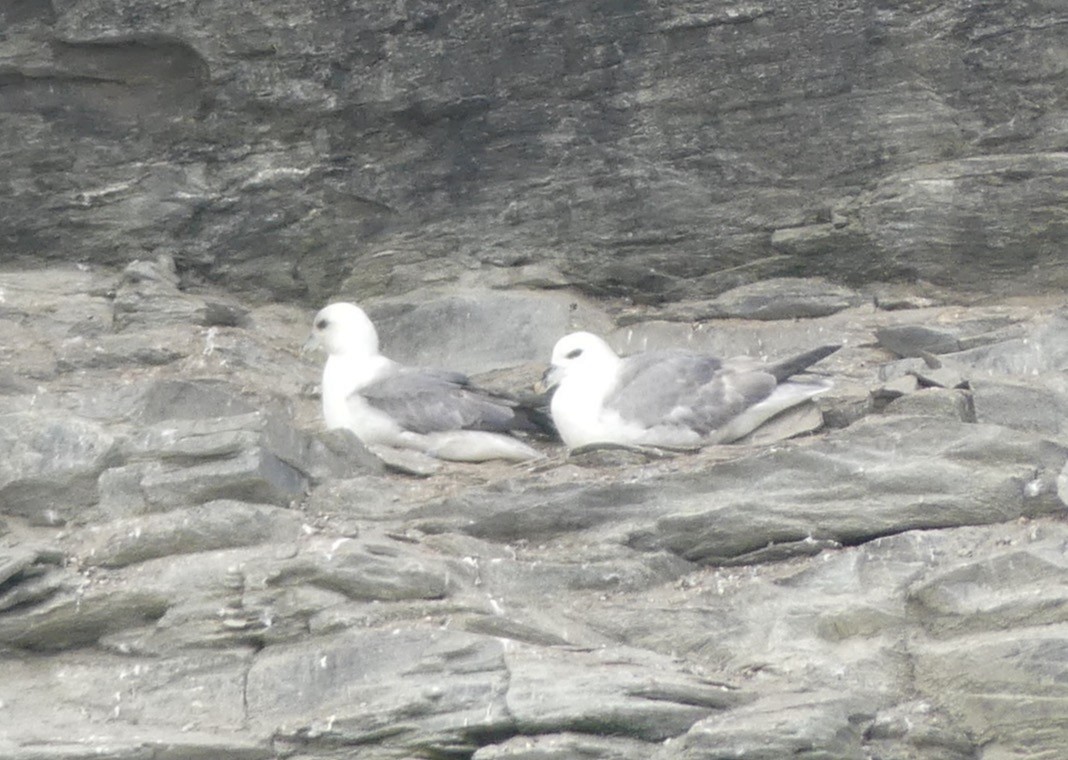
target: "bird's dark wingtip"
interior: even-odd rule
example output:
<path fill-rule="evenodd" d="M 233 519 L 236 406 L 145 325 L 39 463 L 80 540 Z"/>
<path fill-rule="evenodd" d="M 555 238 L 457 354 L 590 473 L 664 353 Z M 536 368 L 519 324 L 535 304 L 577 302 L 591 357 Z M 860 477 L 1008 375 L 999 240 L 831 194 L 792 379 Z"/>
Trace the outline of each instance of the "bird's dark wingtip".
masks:
<path fill-rule="evenodd" d="M 767 370 L 775 377 L 778 382 L 782 382 L 788 378 L 805 370 L 840 349 L 843 344 L 828 344 L 808 351 L 791 358 L 783 360 L 768 367 Z"/>
<path fill-rule="evenodd" d="M 532 394 L 528 393 L 516 395 L 513 410 L 517 424 L 515 429 L 535 435 L 557 439 L 558 435 L 551 416 L 550 408 L 551 394 Z"/>

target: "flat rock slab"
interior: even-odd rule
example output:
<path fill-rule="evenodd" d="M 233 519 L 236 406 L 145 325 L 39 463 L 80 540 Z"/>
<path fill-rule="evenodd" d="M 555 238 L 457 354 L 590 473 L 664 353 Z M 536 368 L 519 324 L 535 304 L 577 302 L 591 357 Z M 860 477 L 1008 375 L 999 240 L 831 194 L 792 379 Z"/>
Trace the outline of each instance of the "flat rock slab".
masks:
<path fill-rule="evenodd" d="M 381 744 L 407 750 L 440 751 L 445 747 L 475 746 L 480 735 L 553 734 L 570 731 L 627 736 L 653 742 L 683 732 L 701 718 L 747 699 L 741 691 L 723 684 L 708 683 L 676 669 L 669 658 L 617 647 L 598 651 L 550 650 L 503 642 L 498 639 L 436 629 L 402 631 L 355 631 L 305 644 L 268 649 L 259 656 L 248 677 L 248 707 L 254 723 L 278 726 L 283 737 L 315 744 Z"/>
<path fill-rule="evenodd" d="M 145 395 L 146 416 L 151 419 L 164 409 L 185 416 L 137 426 L 124 440 L 122 463 L 100 474 L 100 513 L 112 518 L 176 509 L 218 500 L 266 503 L 284 507 L 300 501 L 311 483 L 334 477 L 381 471 L 385 466 L 350 433 L 315 435 L 293 428 L 276 409 L 256 409 L 237 414 L 224 413 L 245 407 L 240 397 L 222 390 L 217 383 L 205 383 L 202 404 L 185 403 L 189 395 L 196 396 L 197 383 L 151 387 Z"/>
<path fill-rule="evenodd" d="M 33 600 L 33 604 L 17 607 L 8 611 L 0 621 L 0 642 L 5 646 L 35 651 L 53 651 L 93 645 L 109 633 L 152 623 L 163 615 L 169 604 L 169 599 L 152 592 L 126 588 L 110 588 L 106 585 L 79 584 L 75 579 L 71 579 L 45 598 Z"/>
<path fill-rule="evenodd" d="M 86 542 L 78 552 L 82 565 L 91 566 L 119 567 L 161 557 L 203 552 L 217 549 L 296 540 L 300 536 L 303 519 L 301 513 L 266 505 L 258 505 L 232 501 L 214 501 L 195 507 L 177 509 L 164 513 L 119 520 L 91 529 Z"/>
<path fill-rule="evenodd" d="M 238 760 L 268 760 L 277 756 L 264 740 L 247 740 L 241 737 L 228 738 L 209 732 L 115 729 L 109 732 L 102 732 L 99 726 L 92 724 L 83 725 L 71 722 L 62 733 L 58 732 L 51 738 L 29 741 L 24 744 L 0 740 L 0 752 L 10 760 L 89 760 L 93 758 L 105 758 L 109 760 L 154 760 L 164 758 L 179 760 L 222 757 Z M 72 733 L 88 737 L 80 741 L 68 738 Z"/>
<path fill-rule="evenodd" d="M 951 717 L 988 751 L 1008 756 L 1019 748 L 1031 746 L 1037 739 L 1043 747 L 1063 746 L 1068 739 L 1068 722 L 1064 717 L 1068 712 L 1068 624 L 1062 623 L 1029 629 L 956 637 L 952 641 L 926 643 L 913 649 L 917 684 L 934 704 Z"/>
<path fill-rule="evenodd" d="M 101 472 L 117 460 L 116 438 L 103 426 L 94 422 L 74 418 L 23 413 L 0 416 L 0 449 L 4 454 L 0 459 L 0 499 L 5 513 L 25 516 L 43 524 L 62 522 L 77 515 L 81 508 L 94 504 L 98 500 L 97 479 Z"/>
<path fill-rule="evenodd" d="M 851 289 L 816 278 L 771 278 L 726 291 L 708 303 L 706 310 L 695 315 L 696 319 L 729 318 L 767 320 L 783 320 L 826 316 L 863 303 L 865 299 L 862 295 Z"/>
<path fill-rule="evenodd" d="M 474 753 L 471 760 L 570 760 L 577 757 L 586 760 L 647 760 L 655 750 L 656 744 L 622 737 L 603 737 L 577 733 L 561 733 L 516 737 L 500 743 L 483 746 Z"/>
<path fill-rule="evenodd" d="M 972 383 L 976 419 L 981 422 L 989 422 L 1020 430 L 1026 431 L 1068 442 L 1068 379 L 1063 374 L 1046 372 L 1032 377 L 1025 383 L 1015 379 L 996 377 L 975 378 Z"/>
<path fill-rule="evenodd" d="M 426 532 L 454 530 L 494 541 L 539 540 L 586 531 L 643 550 L 668 550 L 687 560 L 706 563 L 747 562 L 771 545 L 792 544 L 802 554 L 811 542 L 857 543 L 884 535 L 915 529 L 988 523 L 1060 510 L 1055 483 L 1068 456 L 1068 450 L 1052 442 L 998 426 L 969 424 L 950 418 L 887 415 L 870 417 L 821 439 L 782 444 L 769 449 L 732 449 L 729 462 L 696 456 L 671 473 L 621 478 L 619 469 L 603 468 L 557 483 L 515 481 L 478 489 L 410 511 L 406 519 Z"/>
<path fill-rule="evenodd" d="M 274 756 L 267 736 L 245 732 L 242 684 L 248 665 L 249 652 L 186 653 L 150 658 L 82 651 L 58 655 L 50 662 L 37 657 L 4 660 L 0 696 L 5 718 L 0 734 L 0 755 L 21 760 L 86 760 L 93 757 L 120 760 L 150 760 L 154 758 L 184 758 L 232 757 L 241 760 L 265 760 Z"/>
<path fill-rule="evenodd" d="M 412 751 L 423 742 L 453 744 L 470 742 L 472 734 L 515 730 L 503 703 L 508 681 L 501 643 L 491 638 L 436 629 L 380 630 L 348 632 L 294 645 L 273 647 L 261 652 L 247 677 L 247 702 L 250 721 L 263 729 L 304 741 L 318 739 L 327 744 L 385 742 Z"/>
<path fill-rule="evenodd" d="M 377 535 L 370 534 L 357 538 L 332 538 L 317 537 L 303 543 L 300 552 L 291 558 L 264 562 L 258 569 L 265 574 L 265 582 L 275 586 L 306 584 L 339 592 L 349 598 L 368 601 L 396 601 L 410 599 L 439 599 L 449 594 L 453 581 L 466 575 L 459 564 L 420 550 L 419 546 Z"/>
<path fill-rule="evenodd" d="M 847 545 L 906 530 L 993 523 L 1008 519 L 1059 512 L 1055 482 L 1068 452 L 1054 443 L 999 427 L 923 417 L 870 417 L 809 446 L 784 446 L 751 458 L 722 463 L 701 474 L 667 483 L 652 501 L 654 512 L 671 512 L 657 520 L 655 528 L 633 534 L 631 541 L 635 546 L 667 548 L 694 562 L 738 561 L 770 544 L 828 538 Z"/>
<path fill-rule="evenodd" d="M 934 417 L 942 417 L 963 422 L 976 422 L 976 416 L 972 394 L 968 391 L 938 387 L 923 389 L 894 399 L 882 410 L 887 414 L 920 415 Z"/>
<path fill-rule="evenodd" d="M 901 357 L 916 357 L 925 353 L 934 354 L 949 353 L 961 350 L 960 340 L 950 331 L 915 324 L 894 325 L 880 328 L 875 331 L 875 337 L 881 346 Z"/>
<path fill-rule="evenodd" d="M 696 722 L 714 713 L 733 707 L 751 698 L 741 690 L 728 684 L 707 682 L 678 670 L 668 658 L 622 647 L 607 647 L 588 652 L 575 652 L 513 645 L 506 648 L 506 662 L 510 675 L 505 703 L 520 732 L 533 735 L 578 730 L 594 734 L 623 736 L 653 742 L 681 734 Z"/>
<path fill-rule="evenodd" d="M 770 760 L 813 753 L 816 757 L 832 757 L 844 760 L 863 760 L 867 757 L 859 744 L 864 725 L 863 704 L 831 692 L 775 695 L 740 707 L 727 715 L 713 716 L 695 725 L 683 736 L 662 746 L 650 756 L 656 760 L 691 760 L 736 757 Z"/>

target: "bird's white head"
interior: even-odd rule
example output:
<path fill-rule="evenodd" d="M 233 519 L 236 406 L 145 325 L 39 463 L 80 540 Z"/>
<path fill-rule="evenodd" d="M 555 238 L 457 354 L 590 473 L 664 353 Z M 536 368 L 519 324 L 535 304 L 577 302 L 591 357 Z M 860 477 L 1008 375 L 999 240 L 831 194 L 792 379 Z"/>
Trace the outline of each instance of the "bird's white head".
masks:
<path fill-rule="evenodd" d="M 340 302 L 327 305 L 314 316 L 312 331 L 305 348 L 321 347 L 330 355 L 374 356 L 378 354 L 379 343 L 376 329 L 364 311 L 353 303 Z"/>
<path fill-rule="evenodd" d="M 567 376 L 576 372 L 582 373 L 614 370 L 620 358 L 603 339 L 589 332 L 576 332 L 564 336 L 555 344 L 551 359 L 551 365 L 544 378 L 546 385 L 551 388 L 560 384 Z"/>

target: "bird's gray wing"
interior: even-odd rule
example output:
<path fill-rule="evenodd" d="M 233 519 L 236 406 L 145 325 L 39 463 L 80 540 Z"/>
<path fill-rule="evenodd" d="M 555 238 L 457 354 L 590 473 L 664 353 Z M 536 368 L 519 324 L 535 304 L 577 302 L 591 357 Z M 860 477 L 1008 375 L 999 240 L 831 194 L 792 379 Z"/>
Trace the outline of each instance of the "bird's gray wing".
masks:
<path fill-rule="evenodd" d="M 678 425 L 687 427 L 703 435 L 714 430 L 749 407 L 767 397 L 777 385 L 775 377 L 765 372 L 721 361 L 716 357 L 678 350 L 646 352 L 624 359 L 615 388 L 606 400 L 605 406 L 615 410 L 624 418 L 650 428 L 659 425 Z"/>
<path fill-rule="evenodd" d="M 437 370 L 425 370 L 410 368 L 398 368 L 393 372 L 363 388 L 359 393 L 369 405 L 386 414 L 406 430 L 421 434 L 459 430 L 476 430 L 492 432 L 504 432 L 525 428 L 522 416 L 516 413 L 513 401 L 472 386 L 467 377 L 460 373 Z"/>

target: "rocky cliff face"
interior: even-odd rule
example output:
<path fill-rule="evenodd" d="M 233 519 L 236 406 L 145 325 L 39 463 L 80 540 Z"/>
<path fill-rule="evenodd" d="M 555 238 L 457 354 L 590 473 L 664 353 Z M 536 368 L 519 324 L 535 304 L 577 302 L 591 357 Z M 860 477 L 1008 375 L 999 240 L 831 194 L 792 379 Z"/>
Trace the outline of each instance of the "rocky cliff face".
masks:
<path fill-rule="evenodd" d="M 9 1 L 0 8 L 0 756 L 20 760 L 95 758 L 634 758 L 1060 759 L 1068 742 L 1068 395 L 1064 13 L 1057 4 L 748 3 L 388 4 Z M 556 339 L 573 328 L 598 331 L 623 352 L 670 345 L 771 359 L 835 340 L 844 348 L 815 367 L 835 388 L 819 400 L 825 428 L 787 441 L 793 422 L 749 443 L 688 454 L 605 450 L 574 454 L 541 442 L 546 459 L 525 466 L 447 464 L 380 451 L 319 431 L 318 358 L 298 355 L 315 305 L 337 295 L 359 299 L 379 325 L 386 353 L 403 361 L 462 369 L 495 388 L 524 388 L 538 376 Z"/>
<path fill-rule="evenodd" d="M 1063 253 L 1068 182 L 1063 14 L 1058 3 L 950 3 L 936 7 L 876 2 L 506 3 L 277 2 L 252 8 L 219 1 L 8 2 L 0 12 L 0 170 L 6 199 L 0 215 L 5 260 L 72 259 L 123 264 L 148 254 L 173 254 L 183 274 L 258 293 L 319 302 L 342 282 L 360 298 L 405 291 L 481 269 L 515 282 L 564 284 L 650 302 L 711 295 L 768 276 L 825 275 L 853 284 L 890 278 L 922 279 L 984 291 L 1051 289 L 1068 284 Z"/>
<path fill-rule="evenodd" d="M 464 465 L 368 452 L 354 438 L 317 433 L 316 362 L 297 353 L 312 311 L 294 306 L 245 304 L 222 291 L 181 291 L 168 261 L 132 263 L 121 275 L 95 266 L 0 273 L 5 372 L 0 379 L 0 659 L 0 751 L 10 758 L 249 757 L 695 758 L 792 756 L 938 758 L 1056 757 L 1065 745 L 1068 506 L 1068 314 L 1055 298 L 965 307 L 934 294 L 866 294 L 818 281 L 767 281 L 709 302 L 673 304 L 654 313 L 558 291 L 449 291 L 375 305 L 385 344 L 407 360 L 447 352 L 453 367 L 482 372 L 481 381 L 517 388 L 536 378 L 552 339 L 573 327 L 599 328 L 621 349 L 674 344 L 730 354 L 744 346 L 771 358 L 836 337 L 845 347 L 818 366 L 836 385 L 820 402 L 830 429 L 791 441 L 712 447 L 696 455 L 608 450 L 572 455 L 543 442 L 546 459 L 529 465 Z M 486 346 L 510 345 L 509 359 L 492 366 Z M 721 316 L 695 324 L 689 313 L 715 306 Z"/>

